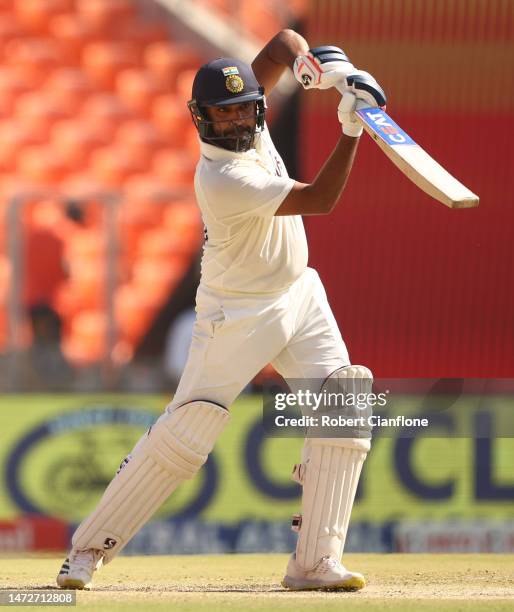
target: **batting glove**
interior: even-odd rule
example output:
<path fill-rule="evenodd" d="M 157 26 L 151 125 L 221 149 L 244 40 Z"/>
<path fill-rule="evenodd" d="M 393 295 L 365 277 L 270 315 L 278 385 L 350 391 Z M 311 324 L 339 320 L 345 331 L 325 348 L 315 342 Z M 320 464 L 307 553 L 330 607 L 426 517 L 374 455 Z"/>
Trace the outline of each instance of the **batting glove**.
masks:
<path fill-rule="evenodd" d="M 357 138 L 361 136 L 363 129 L 357 118 L 357 117 L 354 111 L 357 105 L 357 97 L 351 92 L 347 90 L 342 97 L 338 109 L 338 118 L 342 126 L 342 132 L 348 136 Z"/>
<path fill-rule="evenodd" d="M 357 70 L 347 76 L 344 82 L 336 84 L 341 94 L 352 92 L 358 100 L 362 100 L 367 107 L 385 107 L 387 102 L 385 93 L 374 77 L 367 72 L 361 70 Z"/>
<path fill-rule="evenodd" d="M 345 83 L 345 77 L 357 71 L 351 63 L 346 55 L 340 48 L 333 46 L 320 46 L 309 50 L 308 54 L 304 55 L 299 55 L 294 62 L 293 71 L 296 80 L 306 89 L 327 89 L 339 83 Z"/>
<path fill-rule="evenodd" d="M 373 76 L 364 71 L 358 71 L 346 77 L 345 84 L 339 83 L 337 87 L 342 94 L 342 98 L 338 108 L 338 116 L 339 120 L 342 124 L 343 133 L 352 137 L 359 137 L 362 133 L 363 129 L 354 111 L 359 108 L 370 107 L 384 107 L 386 104 L 386 97 L 384 92 Z"/>

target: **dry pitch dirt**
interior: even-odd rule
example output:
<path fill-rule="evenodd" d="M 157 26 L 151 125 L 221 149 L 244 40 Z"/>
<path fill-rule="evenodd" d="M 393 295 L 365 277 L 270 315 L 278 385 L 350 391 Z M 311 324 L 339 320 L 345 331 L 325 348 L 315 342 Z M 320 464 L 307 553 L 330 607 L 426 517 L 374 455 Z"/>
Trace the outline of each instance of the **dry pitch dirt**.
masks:
<path fill-rule="evenodd" d="M 94 591 L 77 593 L 77 606 L 85 610 L 140 610 L 171 609 L 180 611 L 273 610 L 365 610 L 423 611 L 430 610 L 514 610 L 514 555 L 397 555 L 358 554 L 345 556 L 346 567 L 365 573 L 369 586 L 357 593 L 297 593 L 284 591 L 279 585 L 287 560 L 287 555 L 261 555 L 122 557 L 104 568 L 96 575 Z M 54 579 L 63 558 L 34 556 L 29 558 L 6 557 L 0 558 L 0 589 L 54 589 Z"/>

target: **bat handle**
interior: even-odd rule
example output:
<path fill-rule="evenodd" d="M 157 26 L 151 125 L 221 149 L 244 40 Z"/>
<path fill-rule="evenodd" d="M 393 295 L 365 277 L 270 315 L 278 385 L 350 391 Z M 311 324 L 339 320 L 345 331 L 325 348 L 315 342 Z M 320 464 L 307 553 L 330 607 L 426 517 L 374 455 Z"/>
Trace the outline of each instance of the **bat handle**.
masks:
<path fill-rule="evenodd" d="M 370 105 L 363 100 L 359 99 L 357 99 L 356 107 L 355 110 L 360 110 L 364 108 L 368 108 Z M 347 89 L 346 85 L 341 84 L 339 85 L 335 85 L 335 87 L 341 94 L 342 96 L 347 90 Z"/>
<path fill-rule="evenodd" d="M 360 110 L 364 108 L 370 108 L 369 104 L 363 100 L 357 99 L 357 103 L 355 107 L 355 110 Z M 340 94 L 342 95 L 348 90 L 347 86 L 340 83 L 339 85 L 335 85 L 335 87 Z"/>

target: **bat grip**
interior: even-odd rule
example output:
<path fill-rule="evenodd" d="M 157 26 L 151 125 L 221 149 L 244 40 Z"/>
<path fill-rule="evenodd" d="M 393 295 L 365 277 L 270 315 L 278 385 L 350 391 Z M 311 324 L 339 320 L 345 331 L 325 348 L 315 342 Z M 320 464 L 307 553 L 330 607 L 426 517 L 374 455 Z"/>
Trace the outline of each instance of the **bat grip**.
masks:
<path fill-rule="evenodd" d="M 356 104 L 356 106 L 354 110 L 360 110 L 364 108 L 368 108 L 370 105 L 363 100 L 361 99 L 357 99 Z M 337 85 L 336 83 L 335 87 L 341 94 L 342 95 L 348 91 L 347 86 L 342 84 Z"/>

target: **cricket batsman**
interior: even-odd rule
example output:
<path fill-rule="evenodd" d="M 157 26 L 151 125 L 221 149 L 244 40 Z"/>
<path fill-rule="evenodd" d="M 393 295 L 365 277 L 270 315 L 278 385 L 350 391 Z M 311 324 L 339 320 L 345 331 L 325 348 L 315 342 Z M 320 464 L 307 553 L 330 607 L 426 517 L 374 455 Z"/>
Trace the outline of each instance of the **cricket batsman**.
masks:
<path fill-rule="evenodd" d="M 269 362 L 287 380 L 319 380 L 318 391 L 331 381 L 342 391 L 356 385 L 371 391 L 372 375 L 366 367 L 352 365 L 317 271 L 307 267 L 308 249 L 301 215 L 329 214 L 340 199 L 352 166 L 362 129 L 353 112 L 359 100 L 377 108 L 385 104 L 385 94 L 372 76 L 355 68 L 340 48 L 327 46 L 310 49 L 305 39 L 292 30 L 282 30 L 267 44 L 250 66 L 234 58 L 219 58 L 200 67 L 194 80 L 189 108 L 201 142 L 201 154 L 195 177 L 195 192 L 206 225 L 201 278 L 196 301 L 196 319 L 188 360 L 173 401 L 126 458 L 93 513 L 80 524 L 72 539 L 72 549 L 56 580 L 64 588 L 90 588 L 94 571 L 112 560 L 182 482 L 195 476 L 230 420 L 229 407 L 252 378 Z M 293 519 L 298 535 L 297 549 L 290 559 L 282 585 L 294 590 L 331 589 L 356 590 L 366 586 L 362 574 L 347 570 L 340 562 L 362 465 L 370 448 L 370 431 L 359 437 L 306 438 L 300 463 L 294 467 L 293 478 L 303 485 L 301 517 Z M 343 91 L 337 114 L 343 128 L 336 146 L 311 184 L 302 183 L 290 178 L 272 141 L 265 121 L 266 99 L 287 67 L 291 69 L 304 89 L 337 87 Z"/>

